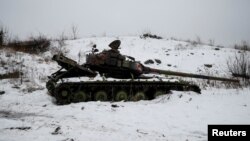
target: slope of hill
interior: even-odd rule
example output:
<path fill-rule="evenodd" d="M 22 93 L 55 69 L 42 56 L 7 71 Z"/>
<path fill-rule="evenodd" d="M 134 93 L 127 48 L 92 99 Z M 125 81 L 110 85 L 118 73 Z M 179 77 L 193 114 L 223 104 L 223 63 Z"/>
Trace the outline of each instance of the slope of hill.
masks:
<path fill-rule="evenodd" d="M 181 92 L 173 91 L 172 94 L 162 96 L 150 101 L 128 102 L 97 102 L 75 103 L 68 105 L 60 106 L 54 105 L 54 99 L 48 95 L 45 86 L 48 76 L 59 69 L 59 66 L 51 60 L 52 55 L 59 52 L 63 52 L 69 57 L 81 64 L 85 62 L 85 55 L 90 52 L 93 45 L 96 44 L 99 50 L 108 49 L 108 44 L 118 38 L 110 37 L 104 37 L 100 38 L 86 38 L 82 39 L 65 41 L 65 43 L 60 45 L 55 40 L 51 46 L 51 50 L 39 55 L 33 55 L 5 49 L 0 52 L 1 65 L 0 74 L 4 74 L 16 71 L 22 73 L 22 77 L 15 79 L 4 79 L 0 80 L 0 91 L 6 92 L 0 95 L 0 140 L 23 140 L 52 141 L 56 140 L 61 141 L 100 140 L 144 140 L 207 140 L 207 124 L 250 124 L 250 88 L 228 88 L 218 82 L 214 83 L 215 87 L 207 86 L 206 81 L 202 81 L 193 79 L 186 79 L 199 83 L 202 87 L 202 94 L 198 95 L 192 92 Z M 120 53 L 134 57 L 142 63 L 149 59 L 158 59 L 162 62 L 146 65 L 155 68 L 225 77 L 230 77 L 226 63 L 229 58 L 240 52 L 230 48 L 218 48 L 213 46 L 201 45 L 194 46 L 187 42 L 164 39 L 159 40 L 155 39 L 142 39 L 138 37 L 118 37 L 122 41 Z"/>

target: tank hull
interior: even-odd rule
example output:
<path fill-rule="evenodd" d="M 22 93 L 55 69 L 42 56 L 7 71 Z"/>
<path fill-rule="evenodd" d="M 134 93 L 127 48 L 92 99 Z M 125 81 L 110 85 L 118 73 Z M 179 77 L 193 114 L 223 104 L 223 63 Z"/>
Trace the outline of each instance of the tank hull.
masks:
<path fill-rule="evenodd" d="M 58 104 L 68 104 L 74 102 L 98 101 L 123 101 L 121 100 L 128 101 L 149 100 L 153 99 L 159 95 L 165 94 L 169 94 L 171 90 L 182 91 L 193 91 L 197 93 L 201 92 L 200 88 L 196 85 L 185 83 L 176 82 L 156 81 L 88 81 L 86 82 L 66 82 L 57 84 L 54 88 L 50 89 L 50 93 L 56 100 Z M 141 96 L 138 99 L 138 95 Z"/>

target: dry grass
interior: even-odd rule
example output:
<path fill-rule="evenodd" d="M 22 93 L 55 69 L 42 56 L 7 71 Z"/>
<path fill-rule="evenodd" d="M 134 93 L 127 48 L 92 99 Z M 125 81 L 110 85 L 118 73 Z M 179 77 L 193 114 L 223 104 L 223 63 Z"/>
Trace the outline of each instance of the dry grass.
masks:
<path fill-rule="evenodd" d="M 13 71 L 15 72 L 11 72 L 4 74 L 0 74 L 0 80 L 3 79 L 17 78 L 19 78 L 21 74 L 19 71 Z"/>
<path fill-rule="evenodd" d="M 51 41 L 44 36 L 40 35 L 37 37 L 32 37 L 27 40 L 23 41 L 15 40 L 13 40 L 6 45 L 5 48 L 9 48 L 15 51 L 17 51 L 33 54 L 37 54 L 42 53 L 49 50 L 50 42 Z"/>

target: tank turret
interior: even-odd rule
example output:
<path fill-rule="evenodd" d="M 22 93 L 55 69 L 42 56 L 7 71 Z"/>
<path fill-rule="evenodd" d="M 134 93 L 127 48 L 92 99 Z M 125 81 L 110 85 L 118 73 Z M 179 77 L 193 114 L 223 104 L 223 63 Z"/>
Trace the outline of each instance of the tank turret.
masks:
<path fill-rule="evenodd" d="M 85 65 L 91 69 L 100 72 L 100 74 L 106 76 L 106 77 L 121 78 L 127 79 L 132 78 L 146 78 L 142 76 L 144 75 L 142 74 L 148 74 L 152 73 L 157 74 L 162 74 L 174 76 L 187 77 L 195 78 L 212 80 L 223 81 L 235 82 L 239 82 L 238 80 L 234 79 L 210 76 L 195 74 L 189 73 L 179 72 L 167 70 L 163 70 L 147 67 L 142 64 L 138 61 L 135 61 L 133 57 L 129 56 L 122 55 L 118 52 L 106 51 L 104 51 L 98 54 L 91 54 L 87 55 L 87 60 Z"/>

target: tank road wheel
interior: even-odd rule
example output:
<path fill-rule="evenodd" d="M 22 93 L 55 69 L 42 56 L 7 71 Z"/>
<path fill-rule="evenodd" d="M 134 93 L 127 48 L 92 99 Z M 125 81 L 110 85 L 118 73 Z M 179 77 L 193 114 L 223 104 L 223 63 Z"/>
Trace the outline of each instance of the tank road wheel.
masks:
<path fill-rule="evenodd" d="M 134 97 L 134 101 L 136 101 L 145 100 L 146 98 L 145 93 L 140 91 L 141 92 L 137 92 Z"/>
<path fill-rule="evenodd" d="M 122 91 L 119 91 L 117 92 L 115 97 L 115 101 L 120 101 L 125 100 L 125 102 L 128 98 L 128 95 L 126 91 L 120 90 Z"/>
<path fill-rule="evenodd" d="M 107 101 L 107 93 L 105 91 L 101 90 L 101 91 L 96 92 L 94 96 L 94 100 L 97 101 Z"/>
<path fill-rule="evenodd" d="M 78 92 L 74 93 L 73 98 L 73 102 L 83 102 L 87 101 L 88 97 L 87 99 L 87 94 L 83 91 L 79 90 L 81 91 L 76 91 Z"/>
<path fill-rule="evenodd" d="M 56 83 L 52 81 L 49 81 L 46 83 L 46 87 L 51 95 L 54 96 L 53 93 L 54 89 L 55 91 Z"/>
<path fill-rule="evenodd" d="M 57 101 L 57 104 L 61 105 L 65 104 L 69 104 L 71 102 L 70 99 L 72 94 L 70 89 L 68 87 L 62 86 L 58 88 L 55 93 L 55 97 Z"/>
<path fill-rule="evenodd" d="M 164 94 L 164 92 L 159 90 L 154 93 L 154 98 L 155 98 Z"/>

